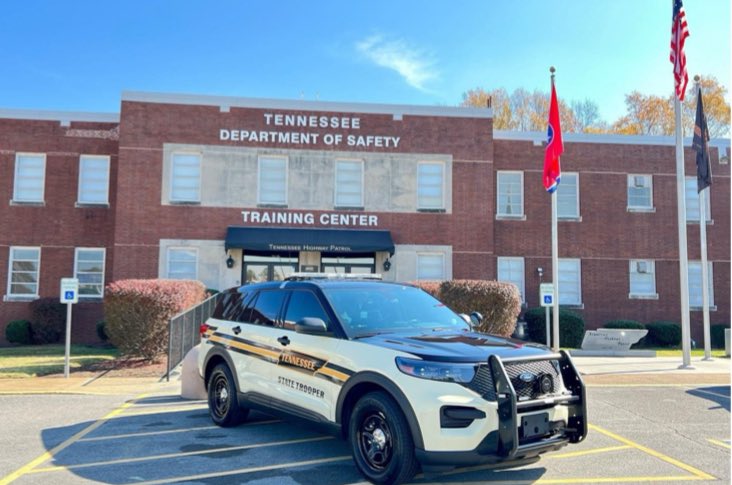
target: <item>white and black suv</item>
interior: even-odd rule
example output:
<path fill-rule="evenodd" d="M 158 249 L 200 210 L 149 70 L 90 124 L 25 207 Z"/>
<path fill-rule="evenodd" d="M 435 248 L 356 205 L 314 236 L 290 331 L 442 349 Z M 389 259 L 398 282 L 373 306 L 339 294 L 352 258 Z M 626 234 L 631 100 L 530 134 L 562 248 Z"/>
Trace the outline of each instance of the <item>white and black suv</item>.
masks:
<path fill-rule="evenodd" d="M 235 426 L 246 418 L 249 408 L 286 413 L 325 424 L 350 442 L 356 467 L 371 482 L 392 484 L 410 480 L 421 467 L 426 473 L 467 465 L 493 463 L 502 467 L 522 466 L 537 461 L 542 453 L 584 440 L 587 433 L 585 388 L 567 353 L 553 353 L 546 347 L 473 332 L 465 320 L 421 289 L 408 285 L 363 279 L 356 280 L 295 276 L 283 281 L 248 285 L 224 291 L 212 317 L 204 324 L 198 366 L 206 385 L 211 418 L 219 426 Z"/>

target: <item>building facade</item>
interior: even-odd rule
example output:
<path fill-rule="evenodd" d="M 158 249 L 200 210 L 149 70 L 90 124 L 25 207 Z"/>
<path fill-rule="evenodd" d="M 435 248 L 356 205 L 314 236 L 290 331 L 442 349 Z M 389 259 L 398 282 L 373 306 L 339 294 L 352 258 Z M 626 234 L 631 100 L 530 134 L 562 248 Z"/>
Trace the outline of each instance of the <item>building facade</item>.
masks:
<path fill-rule="evenodd" d="M 29 301 L 46 296 L 58 297 L 60 277 L 78 276 L 83 300 L 76 308 L 74 339 L 93 342 L 95 321 L 102 319 L 103 284 L 126 278 L 194 278 L 217 290 L 254 281 L 281 279 L 294 271 L 379 272 L 388 280 L 497 279 L 517 283 L 527 307 L 538 306 L 538 285 L 551 276 L 550 201 L 541 184 L 544 134 L 494 131 L 490 109 L 313 102 L 125 92 L 119 115 L 0 110 L 0 200 L 10 201 L 0 207 L 0 273 L 7 283 L 0 309 L 0 328 L 13 319 L 28 318 Z M 662 137 L 566 134 L 559 201 L 560 303 L 583 313 L 589 329 L 615 318 L 680 321 L 674 140 Z M 711 150 L 713 178 L 707 221 L 713 323 L 730 322 L 730 228 L 729 141 L 715 140 Z M 687 207 L 692 336 L 701 339 L 701 277 L 694 153 L 686 147 Z"/>

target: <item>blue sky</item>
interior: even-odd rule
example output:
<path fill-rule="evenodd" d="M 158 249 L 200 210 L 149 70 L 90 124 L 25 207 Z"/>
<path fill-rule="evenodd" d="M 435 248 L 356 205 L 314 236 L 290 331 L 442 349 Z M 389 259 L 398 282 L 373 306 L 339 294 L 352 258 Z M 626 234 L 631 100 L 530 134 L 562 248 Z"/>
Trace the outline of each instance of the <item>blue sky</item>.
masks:
<path fill-rule="evenodd" d="M 475 87 L 549 89 L 549 65 L 557 66 L 557 93 L 566 100 L 590 98 L 599 104 L 602 117 L 611 122 L 624 112 L 624 94 L 635 89 L 647 94 L 669 95 L 673 89 L 672 67 L 669 61 L 671 0 L 452 1 L 217 1 L 213 2 L 132 0 L 118 2 L 26 0 L 22 2 L 4 2 L 0 18 L 0 108 L 20 108 L 117 112 L 121 90 L 172 92 L 274 98 L 432 105 L 458 105 L 464 92 Z M 686 50 L 689 75 L 715 75 L 728 89 L 730 85 L 730 0 L 685 0 L 690 33 Z"/>

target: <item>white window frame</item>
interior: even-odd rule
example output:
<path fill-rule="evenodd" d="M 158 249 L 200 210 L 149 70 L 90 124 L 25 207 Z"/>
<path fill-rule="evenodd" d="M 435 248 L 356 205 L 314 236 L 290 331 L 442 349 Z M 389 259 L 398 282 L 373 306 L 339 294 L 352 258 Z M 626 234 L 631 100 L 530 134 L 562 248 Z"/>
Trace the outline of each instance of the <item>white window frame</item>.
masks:
<path fill-rule="evenodd" d="M 79 271 L 78 266 L 80 253 L 90 251 L 102 251 L 102 270 L 101 293 L 97 295 L 82 294 L 80 290 L 79 291 L 79 298 L 98 299 L 103 299 L 105 287 L 106 263 L 106 248 L 100 248 L 84 247 L 82 248 L 75 248 L 74 267 L 74 278 L 79 279 Z M 83 286 L 92 286 L 92 285 L 79 282 L 79 288 Z"/>
<path fill-rule="evenodd" d="M 629 261 L 629 299 L 658 299 L 656 284 L 655 260 L 634 259 Z M 633 280 L 634 275 L 641 275 L 643 274 L 650 274 L 652 277 L 652 287 L 650 292 L 644 292 L 638 291 L 637 286 L 634 291 Z M 640 265 L 645 265 L 646 271 L 642 274 L 639 270 Z"/>
<path fill-rule="evenodd" d="M 417 210 L 445 210 L 446 174 L 446 163 L 439 161 L 420 161 L 417 165 Z M 440 203 L 437 205 L 430 205 L 425 203 L 421 195 L 421 185 L 420 180 L 421 167 L 430 165 L 439 166 L 441 170 L 440 197 Z"/>
<path fill-rule="evenodd" d="M 169 197 L 170 202 L 189 203 L 200 203 L 201 199 L 202 175 L 202 155 L 200 152 L 186 151 L 176 151 L 171 154 Z M 198 162 L 198 188 L 196 197 L 190 198 L 176 197 L 175 191 L 176 169 L 176 156 L 196 157 Z"/>
<path fill-rule="evenodd" d="M 499 257 L 497 259 L 497 280 L 500 281 L 512 283 L 516 285 L 520 292 L 522 304 L 526 301 L 525 292 L 525 261 L 523 257 Z M 501 278 L 501 262 L 510 263 L 520 263 L 520 280 L 508 278 Z"/>
<path fill-rule="evenodd" d="M 194 280 L 199 280 L 199 252 L 198 247 L 175 246 L 167 247 L 166 256 L 166 278 L 171 279 L 180 279 L 171 277 L 171 253 L 175 251 L 193 251 L 195 254 L 195 275 Z"/>
<path fill-rule="evenodd" d="M 685 196 L 686 218 L 686 223 L 699 223 L 700 219 L 699 202 L 699 195 L 697 191 L 697 177 L 685 177 Z M 707 224 L 711 222 L 711 198 L 710 196 L 711 190 L 705 190 L 705 199 L 706 213 L 705 215 Z M 694 212 L 690 214 L 690 200 L 694 201 Z"/>
<path fill-rule="evenodd" d="M 441 252 L 418 252 L 416 256 L 416 280 L 433 281 L 441 281 L 446 279 L 446 260 L 445 253 Z M 441 278 L 428 278 L 422 277 L 420 273 L 421 269 L 420 260 L 425 257 L 440 257 L 442 265 L 441 263 L 442 268 L 441 273 L 442 274 Z"/>
<path fill-rule="evenodd" d="M 258 157 L 257 168 L 257 205 L 280 206 L 287 206 L 288 204 L 289 170 L 289 160 L 287 156 L 273 155 L 261 155 Z M 284 186 L 284 197 L 283 202 L 262 201 L 262 173 L 263 175 L 262 164 L 263 159 L 275 159 L 282 160 L 284 164 L 285 181 Z"/>
<path fill-rule="evenodd" d="M 580 307 L 582 306 L 582 276 L 581 278 L 582 270 L 581 259 L 577 258 L 559 258 L 559 304 L 563 306 Z M 577 301 L 567 301 L 562 299 L 562 289 L 566 288 L 566 284 L 563 284 L 562 279 L 562 263 L 571 263 L 569 262 L 576 263 L 577 283 Z"/>
<path fill-rule="evenodd" d="M 16 152 L 13 191 L 13 202 L 20 203 L 44 203 L 45 199 L 45 186 L 47 159 L 46 153 Z M 42 161 L 42 175 L 40 199 L 23 199 L 18 197 L 18 182 L 20 164 L 18 160 L 22 157 L 39 157 Z"/>
<path fill-rule="evenodd" d="M 41 266 L 41 247 L 37 246 L 10 246 L 8 256 L 8 271 L 6 292 L 6 296 L 11 299 L 35 299 L 39 297 L 40 278 Z M 12 269 L 14 260 L 13 255 L 13 250 L 37 250 L 38 254 L 36 276 L 36 290 L 35 294 L 16 293 L 12 293 L 12 279 L 13 271 Z"/>
<path fill-rule="evenodd" d="M 84 205 L 108 205 L 109 203 L 110 164 L 111 157 L 107 155 L 81 155 L 79 158 L 79 171 L 77 197 L 77 204 Z M 106 182 L 104 196 L 103 200 L 83 200 L 82 197 L 83 196 L 82 192 L 84 169 L 84 161 L 91 159 L 102 160 L 106 162 L 106 170 L 105 174 Z"/>
<path fill-rule="evenodd" d="M 365 176 L 365 165 L 363 160 L 340 158 L 335 161 L 334 190 L 334 207 L 355 208 L 364 208 Z M 349 204 L 339 201 L 339 184 L 338 182 L 339 178 L 340 166 L 342 163 L 355 164 L 359 164 L 360 168 L 360 173 L 359 194 L 360 199 L 357 204 Z"/>
<path fill-rule="evenodd" d="M 688 261 L 688 283 L 689 289 L 688 293 L 690 310 L 699 311 L 703 310 L 702 265 L 702 261 Z M 709 261 L 707 262 L 708 272 L 709 306 L 709 310 L 716 310 L 717 309 L 714 303 L 714 293 L 713 262 Z M 698 301 L 692 301 L 692 279 L 691 275 L 692 271 L 692 267 L 698 268 L 699 280 L 699 285 L 693 285 L 693 288 L 698 288 Z"/>
<path fill-rule="evenodd" d="M 497 171 L 496 180 L 496 217 L 502 219 L 518 219 L 525 220 L 524 188 L 524 171 Z M 502 194 L 501 187 L 501 177 L 507 175 L 514 175 L 518 174 L 520 178 L 520 186 L 521 190 L 520 195 L 521 212 L 518 214 L 512 214 L 502 213 L 501 209 L 500 199 Z"/>
<path fill-rule="evenodd" d="M 655 211 L 653 199 L 653 176 L 650 174 L 627 174 L 626 197 L 626 207 L 628 212 L 651 212 Z M 649 197 L 649 203 L 647 206 L 635 205 L 631 205 L 630 189 L 635 187 L 635 177 L 641 177 L 648 183 Z"/>
<path fill-rule="evenodd" d="M 580 180 L 578 172 L 563 172 L 561 175 L 561 182 L 557 188 L 557 215 L 558 219 L 567 220 L 580 220 Z M 575 214 L 560 214 L 560 197 L 571 197 L 566 195 L 568 193 L 562 191 L 563 187 L 567 187 L 567 178 L 575 177 L 575 189 L 574 198 Z"/>

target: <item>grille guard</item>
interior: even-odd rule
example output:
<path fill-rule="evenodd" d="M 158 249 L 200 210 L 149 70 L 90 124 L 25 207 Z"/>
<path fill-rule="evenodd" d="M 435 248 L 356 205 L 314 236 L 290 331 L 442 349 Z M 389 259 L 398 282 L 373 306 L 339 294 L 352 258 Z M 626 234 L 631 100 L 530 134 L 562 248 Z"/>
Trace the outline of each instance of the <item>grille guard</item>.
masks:
<path fill-rule="evenodd" d="M 580 375 L 565 351 L 561 349 L 559 353 L 546 354 L 527 358 L 504 359 L 492 354 L 488 360 L 496 393 L 499 422 L 499 433 L 498 454 L 508 458 L 538 453 L 545 448 L 551 448 L 566 440 L 572 443 L 579 443 L 587 436 L 587 413 L 585 388 Z M 557 360 L 560 365 L 560 371 L 566 388 L 571 391 L 572 395 L 518 402 L 516 393 L 504 366 L 504 362 L 524 362 L 537 360 Z M 548 404 L 567 405 L 569 412 L 568 426 L 564 429 L 564 437 L 550 438 L 538 442 L 520 445 L 518 434 L 518 411 L 537 406 L 544 406 Z"/>

